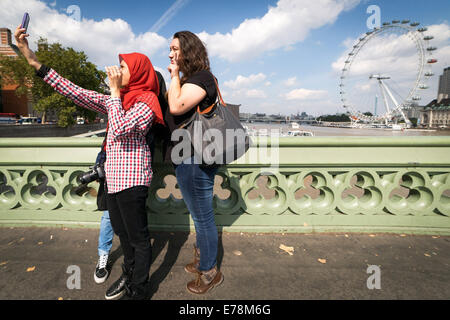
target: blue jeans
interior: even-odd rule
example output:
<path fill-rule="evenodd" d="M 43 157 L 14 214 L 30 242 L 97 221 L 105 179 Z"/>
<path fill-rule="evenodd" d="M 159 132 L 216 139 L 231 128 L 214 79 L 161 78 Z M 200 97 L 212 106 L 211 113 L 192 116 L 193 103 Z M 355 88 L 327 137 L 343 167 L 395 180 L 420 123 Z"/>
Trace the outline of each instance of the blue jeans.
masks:
<path fill-rule="evenodd" d="M 213 268 L 217 263 L 218 241 L 218 235 L 213 208 L 213 196 L 214 178 L 218 170 L 218 167 L 201 167 L 197 164 L 185 164 L 183 163 L 175 167 L 176 176 L 181 193 L 194 222 L 196 233 L 196 245 L 200 252 L 200 258 L 199 271 L 207 271 Z"/>
<path fill-rule="evenodd" d="M 106 254 L 109 254 L 110 251 L 112 246 L 113 238 L 114 234 L 112 226 L 110 220 L 109 213 L 108 211 L 104 211 L 104 212 L 101 219 L 100 227 L 100 231 L 98 243 L 98 252 L 99 256 Z"/>

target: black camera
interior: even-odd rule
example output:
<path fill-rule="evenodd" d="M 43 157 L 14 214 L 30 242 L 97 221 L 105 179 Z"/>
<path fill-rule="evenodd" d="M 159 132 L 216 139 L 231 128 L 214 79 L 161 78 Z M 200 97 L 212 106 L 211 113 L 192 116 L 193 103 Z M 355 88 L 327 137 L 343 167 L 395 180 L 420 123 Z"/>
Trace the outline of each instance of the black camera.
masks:
<path fill-rule="evenodd" d="M 105 177 L 104 165 L 102 164 L 97 164 L 89 169 L 91 169 L 91 170 L 82 174 L 78 177 L 80 184 L 82 184 L 86 185 L 93 181 L 101 179 L 104 179 Z"/>

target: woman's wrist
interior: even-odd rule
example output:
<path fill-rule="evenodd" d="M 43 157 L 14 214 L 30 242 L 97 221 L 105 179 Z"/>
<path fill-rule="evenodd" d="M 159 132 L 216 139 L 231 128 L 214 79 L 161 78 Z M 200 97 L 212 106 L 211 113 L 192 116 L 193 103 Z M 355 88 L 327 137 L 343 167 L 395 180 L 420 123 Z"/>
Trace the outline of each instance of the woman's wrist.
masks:
<path fill-rule="evenodd" d="M 36 69 L 36 71 L 39 71 L 42 66 L 42 65 L 39 61 L 35 60 L 31 60 L 27 62 L 32 66 L 32 67 Z"/>
<path fill-rule="evenodd" d="M 175 76 L 171 78 L 171 81 L 169 87 L 169 95 L 175 91 L 175 92 L 179 92 L 181 88 L 180 84 L 180 80 L 179 76 Z"/>
<path fill-rule="evenodd" d="M 179 72 L 171 72 L 171 79 L 179 79 Z"/>
<path fill-rule="evenodd" d="M 111 97 L 114 98 L 119 98 L 121 97 L 120 93 L 120 89 L 116 88 L 111 88 Z"/>

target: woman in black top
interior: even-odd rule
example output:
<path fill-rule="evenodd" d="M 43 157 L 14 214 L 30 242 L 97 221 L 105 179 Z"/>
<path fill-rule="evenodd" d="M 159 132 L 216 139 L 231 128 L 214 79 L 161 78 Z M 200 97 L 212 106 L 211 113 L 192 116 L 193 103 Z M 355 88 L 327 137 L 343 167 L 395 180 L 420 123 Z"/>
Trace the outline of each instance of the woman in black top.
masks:
<path fill-rule="evenodd" d="M 185 202 L 193 219 L 196 231 L 196 244 L 194 261 L 185 267 L 185 271 L 197 274 L 197 278 L 187 284 L 187 288 L 191 293 L 202 294 L 223 282 L 223 276 L 217 268 L 218 235 L 213 210 L 213 195 L 214 179 L 218 167 L 198 165 L 192 156 L 188 158 L 184 155 L 182 163 L 175 166 L 177 180 Z M 188 31 L 182 31 L 175 33 L 170 46 L 170 64 L 168 68 L 171 75 L 171 82 L 168 92 L 168 100 L 171 119 L 166 119 L 172 132 L 178 128 L 194 114 L 198 106 L 202 112 L 217 100 L 217 91 L 214 77 L 210 71 L 209 61 L 206 49 L 200 39 L 194 34 Z M 180 157 L 172 152 L 172 161 L 176 163 L 181 161 L 174 161 L 174 157 Z"/>

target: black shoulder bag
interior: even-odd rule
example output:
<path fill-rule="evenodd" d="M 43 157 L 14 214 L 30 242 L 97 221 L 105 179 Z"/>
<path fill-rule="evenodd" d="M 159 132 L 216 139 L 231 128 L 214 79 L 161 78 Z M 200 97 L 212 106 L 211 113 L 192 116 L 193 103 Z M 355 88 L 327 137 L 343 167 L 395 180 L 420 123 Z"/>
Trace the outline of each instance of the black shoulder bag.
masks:
<path fill-rule="evenodd" d="M 251 141 L 249 136 L 241 124 L 238 117 L 233 114 L 230 108 L 233 105 L 227 105 L 223 100 L 215 77 L 213 76 L 217 90 L 218 96 L 217 100 L 214 104 L 202 111 L 199 106 L 191 118 L 179 127 L 179 129 L 184 129 L 188 131 L 194 151 L 194 156 L 198 161 L 201 160 L 203 165 L 217 165 L 228 164 L 238 159 L 246 153 L 251 145 Z"/>

